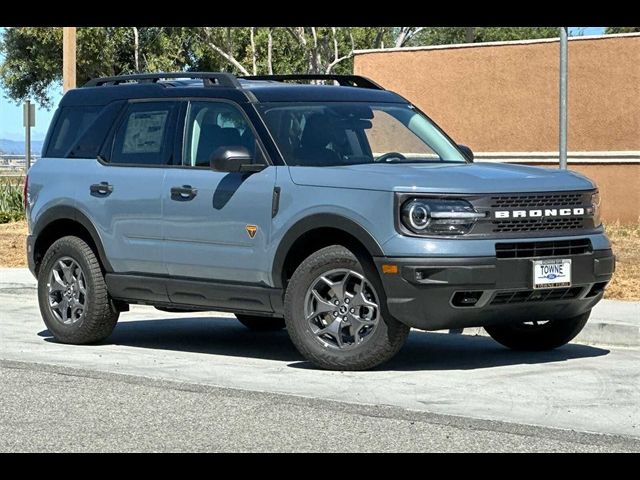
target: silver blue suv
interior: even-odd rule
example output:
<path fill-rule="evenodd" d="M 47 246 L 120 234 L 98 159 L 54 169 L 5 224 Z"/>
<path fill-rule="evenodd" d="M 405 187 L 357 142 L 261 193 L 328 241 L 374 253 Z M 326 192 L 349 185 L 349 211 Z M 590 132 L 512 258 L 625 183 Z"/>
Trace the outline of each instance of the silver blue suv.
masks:
<path fill-rule="evenodd" d="M 544 350 L 562 346 L 580 332 L 611 277 L 616 263 L 599 218 L 599 195 L 593 182 L 577 173 L 553 169 L 475 162 L 470 148 L 457 144 L 411 102 L 363 77 L 294 75 L 239 77 L 224 73 L 164 73 L 100 78 L 68 92 L 61 101 L 46 138 L 42 158 L 29 170 L 26 201 L 30 234 L 27 241 L 29 267 L 38 280 L 38 299 L 45 324 L 59 342 L 79 344 L 99 342 L 108 337 L 128 304 L 144 304 L 170 311 L 215 310 L 233 312 L 246 327 L 256 330 L 286 329 L 299 352 L 314 364 L 327 369 L 355 370 L 372 368 L 393 357 L 401 348 L 411 328 L 434 330 L 483 326 L 494 339 L 512 349 Z"/>

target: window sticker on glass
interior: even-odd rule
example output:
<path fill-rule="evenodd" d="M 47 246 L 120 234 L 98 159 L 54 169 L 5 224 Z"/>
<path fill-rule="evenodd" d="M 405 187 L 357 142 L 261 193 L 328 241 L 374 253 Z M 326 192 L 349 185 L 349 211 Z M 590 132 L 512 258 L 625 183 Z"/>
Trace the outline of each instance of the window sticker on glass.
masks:
<path fill-rule="evenodd" d="M 132 113 L 128 120 L 126 128 L 122 153 L 127 154 L 134 153 L 160 153 L 162 145 L 163 134 L 166 120 L 169 112 L 163 109 L 162 111 L 139 112 Z"/>

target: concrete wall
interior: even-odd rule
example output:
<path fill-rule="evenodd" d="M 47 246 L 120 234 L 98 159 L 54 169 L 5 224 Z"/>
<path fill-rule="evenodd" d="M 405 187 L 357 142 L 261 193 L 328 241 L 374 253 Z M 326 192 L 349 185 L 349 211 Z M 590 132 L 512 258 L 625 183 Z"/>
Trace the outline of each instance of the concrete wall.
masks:
<path fill-rule="evenodd" d="M 357 52 L 354 62 L 354 72 L 371 78 L 385 87 L 398 92 L 427 113 L 457 141 L 471 147 L 481 160 L 540 164 L 542 155 L 546 166 L 557 165 L 558 137 L 558 95 L 559 41 L 555 39 L 488 43 Z M 570 152 L 570 168 L 581 171 L 598 183 L 602 191 L 605 218 L 609 221 L 637 222 L 640 217 L 640 50 L 640 33 L 613 36 L 572 38 L 569 43 L 569 97 L 568 148 Z"/>

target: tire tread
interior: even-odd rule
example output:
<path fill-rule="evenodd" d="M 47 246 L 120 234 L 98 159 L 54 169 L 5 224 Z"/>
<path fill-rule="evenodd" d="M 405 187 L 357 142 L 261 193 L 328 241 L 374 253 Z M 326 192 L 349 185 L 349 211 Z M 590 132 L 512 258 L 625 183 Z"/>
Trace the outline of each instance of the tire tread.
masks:
<path fill-rule="evenodd" d="M 331 350 L 321 351 L 311 348 L 293 325 L 294 320 L 292 314 L 295 302 L 299 300 L 294 291 L 298 285 L 304 284 L 309 272 L 314 268 L 353 268 L 354 262 L 359 263 L 355 255 L 345 247 L 340 245 L 332 245 L 319 250 L 311 255 L 301 263 L 292 276 L 285 294 L 284 304 L 285 318 L 289 334 L 295 346 L 303 356 L 322 368 L 330 370 L 366 370 L 371 369 L 385 362 L 397 354 L 404 344 L 409 332 L 409 327 L 388 316 L 379 321 L 386 323 L 387 333 L 385 341 L 373 345 L 373 349 L 366 349 L 347 357 L 334 354 Z M 380 287 L 376 286 L 379 296 L 383 295 Z M 381 304 L 384 298 L 379 298 Z M 370 281 L 374 279 L 367 277 Z"/>
<path fill-rule="evenodd" d="M 66 236 L 55 241 L 47 251 L 42 261 L 38 279 L 39 290 L 45 288 L 49 269 L 49 263 L 58 256 L 60 250 L 68 248 L 77 251 L 88 265 L 88 271 L 84 272 L 92 287 L 86 301 L 86 313 L 81 326 L 76 331 L 70 332 L 64 330 L 56 329 L 50 323 L 56 320 L 47 321 L 49 313 L 48 306 L 43 304 L 43 299 L 40 299 L 41 312 L 47 326 L 58 340 L 64 343 L 81 344 L 89 344 L 101 341 L 110 335 L 116 325 L 119 315 L 112 302 L 108 292 L 101 266 L 94 252 L 84 240 L 74 236 Z M 39 291 L 39 298 L 44 294 Z"/>

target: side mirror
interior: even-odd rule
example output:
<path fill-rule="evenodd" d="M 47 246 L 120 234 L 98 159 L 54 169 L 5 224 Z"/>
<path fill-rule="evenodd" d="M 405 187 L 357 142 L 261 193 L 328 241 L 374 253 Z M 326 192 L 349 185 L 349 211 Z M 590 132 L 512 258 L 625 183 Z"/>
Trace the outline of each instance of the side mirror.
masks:
<path fill-rule="evenodd" d="M 466 145 L 458 144 L 458 148 L 462 151 L 469 161 L 473 162 L 474 160 L 474 154 L 472 150 L 467 146 Z"/>
<path fill-rule="evenodd" d="M 256 164 L 252 163 L 253 159 L 249 152 L 245 147 L 239 146 L 227 146 L 218 148 L 214 151 L 210 158 L 210 168 L 216 171 L 232 173 L 243 172 L 258 172 L 266 168 L 266 164 Z"/>

